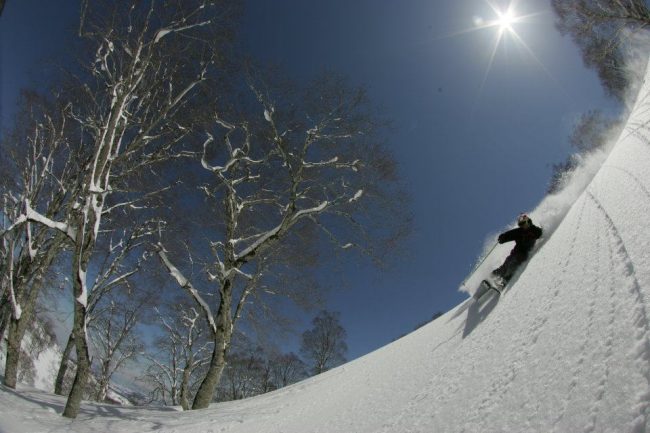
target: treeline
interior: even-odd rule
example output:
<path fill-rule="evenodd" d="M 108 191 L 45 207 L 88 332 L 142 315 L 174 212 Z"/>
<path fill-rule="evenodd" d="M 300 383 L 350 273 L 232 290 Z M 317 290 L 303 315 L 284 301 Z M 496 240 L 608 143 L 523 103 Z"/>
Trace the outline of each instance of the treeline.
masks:
<path fill-rule="evenodd" d="M 214 401 L 238 400 L 276 390 L 331 369 L 345 362 L 347 353 L 346 332 L 340 321 L 338 313 L 322 310 L 312 321 L 312 326 L 302 333 L 298 355 L 291 351 L 285 352 L 276 347 L 265 347 L 239 331 L 233 336 L 232 345 L 226 357 L 226 363 L 221 380 L 215 390 Z M 179 405 L 188 410 L 208 367 L 210 355 L 212 351 L 204 324 L 198 321 L 197 315 L 187 316 L 178 324 L 169 323 L 162 314 L 159 318 L 165 331 L 155 342 L 157 351 L 151 355 L 151 361 L 142 379 L 151 390 L 150 401 L 171 405 Z"/>

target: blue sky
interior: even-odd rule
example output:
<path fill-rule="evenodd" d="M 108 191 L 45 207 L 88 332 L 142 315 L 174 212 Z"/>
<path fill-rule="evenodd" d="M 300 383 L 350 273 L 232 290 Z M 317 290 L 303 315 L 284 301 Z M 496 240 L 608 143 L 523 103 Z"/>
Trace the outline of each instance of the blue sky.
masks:
<path fill-rule="evenodd" d="M 353 83 L 367 86 L 373 101 L 393 120 L 396 131 L 386 139 L 399 159 L 402 174 L 413 200 L 414 232 L 407 246 L 408 256 L 395 258 L 392 269 L 385 274 L 361 267 L 351 278 L 350 288 L 330 296 L 330 309 L 341 311 L 343 322 L 348 331 L 352 357 L 380 347 L 438 311 L 446 311 L 467 297 L 457 290 L 483 248 L 486 237 L 512 223 L 518 213 L 532 209 L 544 197 L 553 164 L 562 161 L 570 151 L 567 138 L 576 116 L 590 108 L 613 109 L 613 102 L 606 99 L 594 73 L 584 68 L 577 48 L 553 28 L 554 17 L 548 2 L 521 0 L 513 5 L 516 15 L 530 15 L 512 26 L 528 49 L 509 34 L 503 36 L 489 69 L 497 28 L 460 33 L 473 28 L 476 17 L 493 21 L 496 13 L 485 0 L 426 1 L 354 0 L 305 1 L 301 0 L 249 1 L 244 37 L 249 49 L 258 57 L 276 62 L 301 78 L 312 76 L 325 68 L 346 74 Z M 506 9 L 509 2 L 493 2 L 494 7 Z"/>
<path fill-rule="evenodd" d="M 615 110 L 615 105 L 605 97 L 593 71 L 585 70 L 577 50 L 569 39 L 561 37 L 553 25 L 554 17 L 547 2 L 521 0 L 513 5 L 515 14 L 528 16 L 512 26 L 527 48 L 507 31 L 494 52 L 497 28 L 475 30 L 476 19 L 493 20 L 496 13 L 485 0 L 327 0 L 251 0 L 247 3 L 241 35 L 243 46 L 259 59 L 277 63 L 295 79 L 308 79 L 326 68 L 348 76 L 352 84 L 366 86 L 372 100 L 393 123 L 394 131 L 384 138 L 395 154 L 412 200 L 415 227 L 403 254 L 396 254 L 388 272 L 350 265 L 349 285 L 330 294 L 328 308 L 340 312 L 348 337 L 351 359 L 388 343 L 439 311 L 446 311 L 467 297 L 457 290 L 489 236 L 511 224 L 518 213 L 532 209 L 544 196 L 553 163 L 561 162 L 570 151 L 567 138 L 575 117 L 589 109 Z M 69 43 L 77 24 L 77 1 L 8 0 L 0 20 L 1 54 L 1 118 L 3 127 L 8 126 L 19 88 L 46 81 L 49 68 L 57 62 L 70 62 Z M 494 7 L 505 9 L 508 1 L 492 1 Z"/>

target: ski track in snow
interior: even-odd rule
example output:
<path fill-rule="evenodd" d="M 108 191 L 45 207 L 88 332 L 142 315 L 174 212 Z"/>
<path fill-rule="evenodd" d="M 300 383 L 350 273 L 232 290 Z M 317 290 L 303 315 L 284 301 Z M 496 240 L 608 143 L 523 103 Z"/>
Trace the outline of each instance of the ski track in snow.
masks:
<path fill-rule="evenodd" d="M 574 391 L 578 384 L 581 372 L 584 367 L 584 351 L 587 346 L 589 334 L 592 328 L 594 302 L 593 298 L 589 305 L 589 311 L 588 320 L 585 325 L 586 338 L 582 339 L 580 349 L 578 350 L 579 356 L 571 371 L 571 377 L 566 388 L 561 410 L 559 411 L 557 419 L 553 421 L 552 432 L 560 433 L 565 430 L 560 425 L 566 414 L 568 408 L 572 401 Z M 582 215 L 585 211 L 586 206 L 586 202 L 583 198 L 581 205 L 580 217 L 578 223 L 575 227 L 576 235 L 573 240 L 572 245 L 572 250 L 574 249 L 577 238 L 578 231 L 582 226 Z M 586 272 L 586 261 L 583 265 L 583 273 Z M 563 268 L 566 273 L 568 266 L 568 261 Z M 561 357 L 562 353 L 556 353 L 556 357 Z M 558 358 L 555 358 L 558 362 L 562 361 Z M 573 256 L 573 252 L 569 256 Z"/>
<path fill-rule="evenodd" d="M 543 332 L 548 332 L 547 323 L 557 315 L 552 314 L 562 301 L 560 297 L 562 293 L 563 283 L 566 284 L 568 274 L 577 248 L 579 236 L 583 234 L 583 217 L 585 209 L 584 203 L 580 209 L 573 227 L 570 231 L 573 235 L 571 239 L 565 256 L 559 256 L 558 266 L 553 267 L 561 271 L 553 276 L 551 285 L 549 287 L 552 296 L 546 300 L 545 305 L 538 305 L 530 304 L 530 313 L 536 315 L 528 329 L 520 331 L 520 339 L 523 344 L 522 349 L 511 350 L 510 353 L 523 354 L 516 359 L 516 365 L 521 366 L 520 370 L 528 367 L 535 358 L 533 354 L 537 348 L 537 344 Z M 526 409 L 528 415 L 526 419 L 526 428 L 533 428 L 539 407 Z M 484 424 L 481 428 L 490 429 L 490 424 Z M 542 287 L 537 287 L 536 290 L 547 290 Z M 513 378 L 517 375 L 513 370 Z M 534 400 L 531 404 L 535 404 Z"/>
<path fill-rule="evenodd" d="M 650 326 L 643 291 L 636 277 L 635 266 L 626 248 L 622 237 L 614 222 L 601 203 L 591 192 L 587 193 L 607 220 L 610 235 L 614 244 L 614 254 L 621 269 L 616 269 L 625 275 L 628 288 L 635 305 L 629 310 L 634 313 L 633 317 L 636 328 L 635 335 L 638 341 L 634 349 L 635 355 L 639 365 L 639 369 L 645 378 L 644 389 L 638 392 L 638 401 L 634 408 L 632 426 L 632 432 L 644 433 L 648 422 L 648 408 L 650 400 Z"/>
<path fill-rule="evenodd" d="M 500 408 L 511 403 L 513 390 L 525 388 L 530 368 L 539 352 L 549 347 L 539 347 L 537 343 L 546 334 L 560 335 L 566 327 L 578 327 L 574 341 L 578 343 L 578 357 L 567 365 L 568 374 L 564 394 L 549 412 L 548 425 L 541 425 L 538 420 L 543 407 L 539 400 L 532 399 L 528 404 L 530 410 L 523 427 L 527 431 L 582 431 L 587 432 L 604 431 L 608 428 L 599 424 L 612 399 L 621 400 L 622 395 L 610 381 L 620 361 L 617 353 L 629 353 L 629 342 L 617 344 L 623 331 L 630 328 L 629 311 L 635 312 L 633 348 L 637 371 L 645 383 L 635 386 L 637 400 L 630 409 L 629 432 L 645 431 L 647 424 L 650 346 L 648 342 L 649 327 L 644 286 L 638 280 L 634 262 L 626 248 L 627 243 L 619 232 L 613 219 L 593 193 L 587 192 L 575 204 L 581 207 L 577 217 L 568 217 L 560 239 L 570 239 L 568 248 L 553 269 L 555 277 L 547 289 L 538 286 L 535 290 L 548 290 L 551 295 L 543 299 L 544 304 L 519 304 L 519 315 L 531 317 L 503 351 L 511 356 L 500 363 L 509 367 L 486 369 L 486 376 L 493 377 L 486 385 L 477 388 L 476 404 L 466 408 L 463 427 L 459 431 L 500 431 L 515 431 L 515 425 L 499 421 Z M 392 423 L 385 424 L 383 431 L 425 431 L 420 429 L 403 429 L 409 425 L 413 428 L 420 401 L 431 401 L 433 407 L 444 407 L 467 381 L 452 373 L 451 367 L 440 370 L 438 375 L 427 383 L 428 392 L 420 391 Z M 606 164 L 601 171 L 616 171 L 635 185 L 620 185 L 617 190 L 635 188 L 642 193 L 638 203 L 650 203 L 650 193 L 639 174 L 614 164 Z M 505 316 L 492 314 L 479 324 L 490 331 L 482 332 L 475 330 L 477 342 L 494 337 L 489 333 L 499 329 Z M 458 361 L 468 354 L 461 349 L 471 343 L 460 341 L 446 364 L 464 368 Z M 551 388 L 556 370 L 545 370 L 541 377 L 542 389 Z M 551 362 L 560 363 L 566 356 L 565 352 L 555 350 Z M 649 141 L 643 135 L 645 123 L 631 135 L 644 137 L 643 144 L 647 149 Z M 502 296 L 497 308 L 507 308 L 508 292 Z M 646 151 L 635 154 L 639 160 L 649 162 Z M 570 288 L 571 276 L 580 279 Z M 583 250 L 597 252 L 594 256 L 585 255 Z M 650 209 L 644 209 L 638 214 L 649 215 Z M 574 220 L 572 229 L 565 228 L 570 220 Z M 511 287 L 512 296 L 522 297 Z M 635 146 L 630 138 L 624 145 Z M 581 321 L 574 321 L 574 315 L 583 317 Z M 468 367 L 468 375 L 476 370 Z"/>
<path fill-rule="evenodd" d="M 594 393 L 594 399 L 589 410 L 589 418 L 584 429 L 584 433 L 590 433 L 596 430 L 598 423 L 598 416 L 607 388 L 612 353 L 614 316 L 616 309 L 615 297 L 615 293 L 613 289 L 608 290 L 608 287 L 613 287 L 613 280 L 610 273 L 610 277 L 608 280 L 606 275 L 603 275 L 594 282 L 594 290 L 589 294 L 590 298 L 590 322 L 588 328 L 588 332 L 594 324 L 594 322 L 598 317 L 608 318 L 604 334 L 605 338 L 605 344 L 603 348 L 603 360 L 599 363 L 595 362 L 599 353 L 594 353 L 592 361 L 593 368 L 600 378 L 598 385 Z M 599 253 L 603 251 L 601 234 L 602 228 L 602 218 L 596 219 L 596 248 Z M 602 261 L 601 254 L 596 254 L 596 259 L 593 267 L 597 271 L 601 269 Z M 596 314 L 599 305 L 609 305 L 609 310 L 600 314 L 607 313 L 604 315 Z M 608 293 L 610 298 L 607 302 L 600 303 L 596 302 L 596 295 L 605 298 Z M 582 348 L 584 353 L 587 343 L 585 338 L 585 342 Z M 597 352 L 599 348 L 596 346 L 593 351 Z M 611 255 L 609 247 L 607 252 L 611 258 Z M 603 280 L 610 284 L 602 284 Z"/>
<path fill-rule="evenodd" d="M 522 371 L 526 367 L 543 329 L 549 318 L 549 314 L 558 298 L 560 284 L 568 266 L 575 247 L 578 230 L 573 230 L 574 238 L 570 241 L 567 256 L 560 256 L 556 268 L 560 268 L 560 275 L 555 277 L 548 289 L 537 286 L 536 290 L 548 290 L 553 295 L 544 306 L 529 304 L 525 306 L 521 305 L 522 312 L 526 311 L 528 326 L 522 326 L 514 337 L 513 341 L 508 342 L 504 352 L 513 358 L 501 360 L 495 371 L 487 375 L 492 379 L 482 394 L 478 407 L 472 408 L 465 425 L 460 431 L 464 432 L 485 431 L 495 428 L 495 424 L 500 423 L 499 418 L 500 410 Z M 497 321 L 492 332 L 499 332 L 503 325 Z M 494 338 L 488 334 L 485 338 Z"/>

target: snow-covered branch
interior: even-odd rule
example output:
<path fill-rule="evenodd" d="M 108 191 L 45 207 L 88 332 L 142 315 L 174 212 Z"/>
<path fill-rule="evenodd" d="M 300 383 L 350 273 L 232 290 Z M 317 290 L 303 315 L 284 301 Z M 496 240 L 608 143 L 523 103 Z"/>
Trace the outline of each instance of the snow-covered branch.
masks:
<path fill-rule="evenodd" d="M 216 331 L 216 325 L 210 306 L 182 273 L 170 260 L 162 244 L 158 243 L 156 247 L 159 256 L 162 262 L 168 270 L 171 275 L 183 289 L 187 290 L 200 306 L 201 306 L 211 328 Z"/>
<path fill-rule="evenodd" d="M 171 33 L 177 32 L 181 32 L 187 30 L 197 27 L 205 26 L 210 24 L 212 22 L 209 20 L 193 24 L 182 26 L 169 27 L 160 29 L 156 34 L 154 38 L 154 43 L 158 43 L 163 37 Z"/>
<path fill-rule="evenodd" d="M 139 208 L 135 204 L 146 201 L 146 200 L 161 194 L 164 192 L 169 191 L 174 185 L 170 185 L 141 195 L 134 199 L 118 203 L 109 207 L 104 208 L 102 212 L 104 214 L 109 214 L 113 211 L 120 208 L 129 207 L 133 209 Z"/>
<path fill-rule="evenodd" d="M 203 144 L 203 154 L 201 160 L 202 165 L 206 170 L 226 176 L 227 172 L 238 164 L 244 164 L 249 168 L 254 165 L 262 164 L 265 159 L 254 159 L 249 156 L 251 134 L 248 127 L 244 122 L 240 127 L 244 134 L 244 141 L 241 147 L 233 147 L 230 136 L 238 127 L 232 124 L 226 122 L 219 118 L 214 121 L 219 125 L 228 130 L 224 138 L 224 143 L 228 151 L 229 159 L 222 165 L 212 165 L 208 162 L 207 157 L 208 146 L 214 141 L 213 135 L 206 132 L 207 138 Z M 227 181 L 235 186 L 247 180 L 259 177 L 250 174 L 242 178 Z"/>
<path fill-rule="evenodd" d="M 74 240 L 76 236 L 76 232 L 74 228 L 69 225 L 69 224 L 61 222 L 56 222 L 34 210 L 31 206 L 29 200 L 25 200 L 25 212 L 24 216 L 26 220 L 33 221 L 44 225 L 52 229 L 57 230 L 67 235 L 70 239 Z"/>

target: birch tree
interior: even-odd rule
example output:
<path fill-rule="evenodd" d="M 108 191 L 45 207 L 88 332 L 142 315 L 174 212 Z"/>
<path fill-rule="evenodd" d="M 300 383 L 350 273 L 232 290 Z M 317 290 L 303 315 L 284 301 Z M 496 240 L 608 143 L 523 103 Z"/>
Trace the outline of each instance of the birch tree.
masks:
<path fill-rule="evenodd" d="M 20 350 L 25 332 L 32 322 L 37 301 L 45 284 L 45 276 L 54 261 L 69 244 L 64 234 L 30 221 L 25 213 L 28 209 L 39 208 L 47 219 L 61 215 L 69 203 L 68 197 L 78 189 L 74 157 L 82 157 L 70 147 L 66 121 L 67 106 L 61 106 L 57 100 L 50 101 L 32 92 L 24 92 L 21 99 L 23 110 L 19 116 L 15 130 L 3 144 L 6 154 L 12 156 L 12 162 L 3 161 L 5 176 L 2 180 L 3 188 L 1 217 L 0 270 L 2 290 L 2 321 L 0 336 L 7 330 L 7 356 L 4 379 L 5 385 L 15 389 L 17 378 Z"/>
<path fill-rule="evenodd" d="M 227 357 L 227 363 L 224 369 L 223 377 L 217 389 L 216 396 L 216 401 L 226 401 L 242 399 L 269 392 L 297 382 L 308 377 L 307 366 L 295 353 L 281 353 L 274 349 L 264 348 L 238 333 Z"/>
<path fill-rule="evenodd" d="M 143 310 L 151 293 L 142 292 L 138 296 L 133 293 L 134 289 L 127 284 L 124 291 L 127 292 L 117 296 L 113 292 L 99 313 L 97 320 L 93 321 L 90 327 L 91 337 L 96 355 L 94 359 L 98 365 L 95 376 L 97 380 L 97 388 L 94 400 L 101 402 L 105 400 L 111 380 L 116 371 L 122 368 L 126 362 L 135 361 L 143 350 L 144 345 L 136 332 L 136 326 L 142 318 Z M 136 295 L 138 299 L 133 299 Z"/>
<path fill-rule="evenodd" d="M 133 217 L 128 214 L 119 216 L 112 214 L 106 230 L 100 233 L 97 251 L 93 258 L 93 267 L 98 270 L 90 285 L 86 321 L 93 344 L 94 361 L 98 364 L 95 373 L 97 388 L 94 396 L 97 401 L 104 401 L 113 374 L 128 362 L 137 358 L 142 351 L 143 345 L 136 331 L 136 326 L 145 321 L 152 306 L 153 289 L 141 274 L 150 255 L 148 238 L 160 229 L 162 222 L 155 219 L 133 224 L 131 228 L 119 230 L 111 227 L 127 225 L 124 219 Z M 68 367 L 71 350 L 74 345 L 74 334 L 71 333 L 62 357 L 55 385 L 55 393 L 63 396 L 63 383 Z"/>
<path fill-rule="evenodd" d="M 273 382 L 277 388 L 281 388 L 299 381 L 307 377 L 307 366 L 294 352 L 287 353 L 273 356 L 270 359 L 272 377 Z"/>
<path fill-rule="evenodd" d="M 200 313 L 192 306 L 184 306 L 182 301 L 169 308 L 168 313 L 162 313 L 158 310 L 158 320 L 161 324 L 163 329 L 163 336 L 157 339 L 156 345 L 159 350 L 157 354 L 149 357 L 150 363 L 146 376 L 148 382 L 154 386 L 153 393 L 159 395 L 164 404 L 179 405 L 185 410 L 191 409 L 191 397 L 196 388 L 197 374 L 203 366 L 207 364 L 211 348 L 206 336 L 204 321 Z"/>
<path fill-rule="evenodd" d="M 319 239 L 343 252 L 361 251 L 372 255 L 372 242 L 393 241 L 408 222 L 399 207 L 402 203 L 392 157 L 373 135 L 376 124 L 362 89 L 349 89 L 342 80 L 329 74 L 316 82 L 303 93 L 288 94 L 250 83 L 252 99 L 249 106 L 214 112 L 212 128 L 206 131 L 200 165 L 211 177 L 201 188 L 213 208 L 220 226 L 208 243 L 212 253 L 203 281 L 191 281 L 175 263 L 172 253 L 159 243 L 159 257 L 173 278 L 200 306 L 208 322 L 214 349 L 207 373 L 197 392 L 192 409 L 207 408 L 221 377 L 234 330 L 244 311 L 256 296 L 282 294 L 282 287 L 271 288 L 273 263 L 284 250 L 291 249 L 296 254 Z M 223 112 L 232 113 L 239 111 L 239 119 L 226 119 Z M 307 228 L 315 228 L 309 237 L 299 236 Z M 395 220 L 385 219 L 385 212 L 392 212 Z"/>
<path fill-rule="evenodd" d="M 265 349 L 239 334 L 235 343 L 228 356 L 223 379 L 218 387 L 217 396 L 217 401 L 226 401 L 247 398 L 272 391 L 291 384 L 308 377 L 306 364 L 294 353 L 279 353 L 275 350 Z"/>
<path fill-rule="evenodd" d="M 109 9 L 99 3 L 82 2 L 80 34 L 87 42 L 93 53 L 92 60 L 85 63 L 86 73 L 79 75 L 78 93 L 72 101 L 70 117 L 76 121 L 82 133 L 82 139 L 91 156 L 80 175 L 82 187 L 65 215 L 60 218 L 52 218 L 39 212 L 26 201 L 20 218 L 44 225 L 65 235 L 72 248 L 73 330 L 77 363 L 76 375 L 62 415 L 73 418 L 77 415 L 90 368 L 90 357 L 86 329 L 89 289 L 87 279 L 88 268 L 105 215 L 121 207 L 136 206 L 139 199 L 116 187 L 131 175 L 146 169 L 150 164 L 181 155 L 176 146 L 192 132 L 190 100 L 207 77 L 210 68 L 219 60 L 213 42 L 204 40 L 218 14 L 214 1 L 197 1 L 183 2 L 118 2 Z"/>
<path fill-rule="evenodd" d="M 314 374 L 319 374 L 343 363 L 346 361 L 345 356 L 347 351 L 346 334 L 345 329 L 341 326 L 338 313 L 334 313 L 322 310 L 313 320 L 313 327 L 303 333 L 300 349 L 301 354 L 306 358 L 312 361 L 313 369 Z"/>
<path fill-rule="evenodd" d="M 224 370 L 223 380 L 219 388 L 218 397 L 218 401 L 228 401 L 248 398 L 268 391 L 269 389 L 266 373 L 266 357 L 264 351 L 259 347 L 255 347 L 249 340 L 240 341 L 239 347 L 228 354 L 227 360 L 227 364 Z"/>
<path fill-rule="evenodd" d="M 100 320 L 106 304 L 114 291 L 130 284 L 130 280 L 140 272 L 149 255 L 145 246 L 149 245 L 147 238 L 159 229 L 161 222 L 157 220 L 148 220 L 129 229 L 119 230 L 108 230 L 100 241 L 99 251 L 93 258 L 97 272 L 94 279 L 89 286 L 88 306 L 86 310 L 86 326 L 98 328 L 93 322 Z M 63 351 L 54 387 L 55 394 L 64 396 L 64 381 L 69 367 L 71 354 L 75 344 L 75 333 L 71 332 Z M 147 294 L 148 290 L 143 290 L 141 294 L 137 294 L 128 302 L 141 303 L 138 299 Z M 134 325 L 128 321 L 123 324 L 130 326 Z M 116 353 L 113 349 L 112 354 Z"/>

